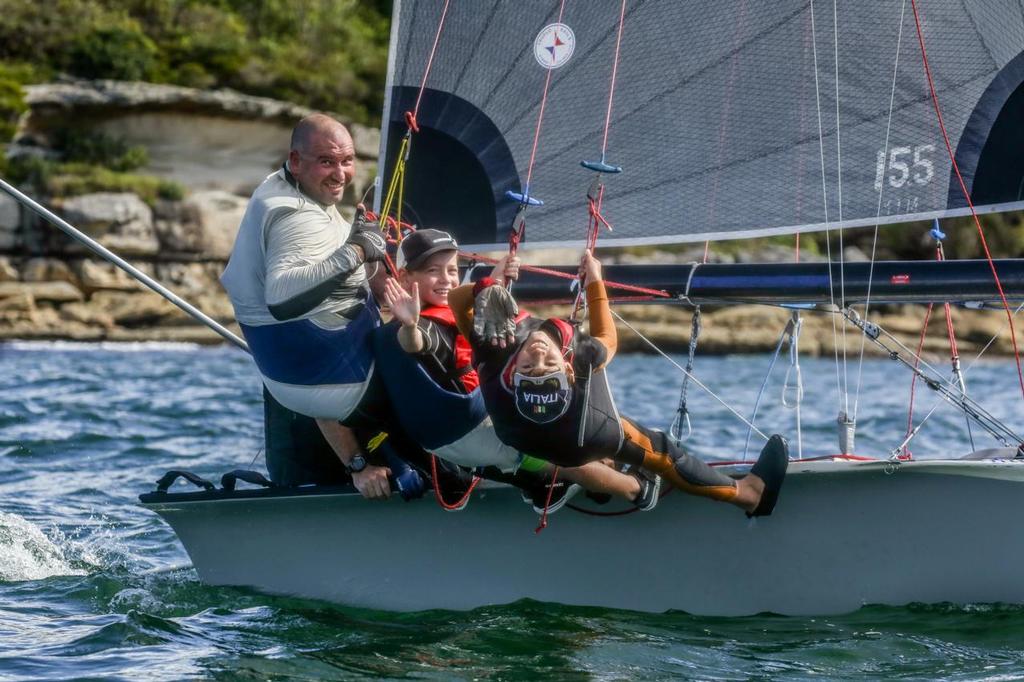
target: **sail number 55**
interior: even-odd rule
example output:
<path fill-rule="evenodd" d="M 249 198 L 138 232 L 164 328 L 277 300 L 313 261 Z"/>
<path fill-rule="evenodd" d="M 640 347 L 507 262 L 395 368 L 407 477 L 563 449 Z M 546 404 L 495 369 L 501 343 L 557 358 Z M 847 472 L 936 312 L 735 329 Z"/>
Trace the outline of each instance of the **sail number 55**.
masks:
<path fill-rule="evenodd" d="M 918 185 L 925 185 L 934 177 L 934 165 L 929 157 L 935 150 L 935 145 L 927 144 L 911 148 L 906 146 L 894 147 L 888 151 L 888 163 L 886 163 L 886 150 L 879 150 L 877 154 L 876 170 L 874 186 L 876 191 L 881 191 L 883 187 L 883 182 L 887 180 L 889 186 L 893 188 L 900 188 L 911 182 Z"/>

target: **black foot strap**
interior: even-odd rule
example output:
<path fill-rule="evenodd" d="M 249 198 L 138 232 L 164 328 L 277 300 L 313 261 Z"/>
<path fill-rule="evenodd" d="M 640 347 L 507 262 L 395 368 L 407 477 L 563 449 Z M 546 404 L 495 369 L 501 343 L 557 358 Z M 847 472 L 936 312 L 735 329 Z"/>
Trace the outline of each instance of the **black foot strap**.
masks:
<path fill-rule="evenodd" d="M 209 491 L 215 489 L 215 485 L 211 482 L 191 472 L 183 470 L 171 470 L 166 473 L 156 482 L 157 488 L 156 492 L 163 493 L 168 492 L 170 486 L 174 484 L 178 478 L 183 478 L 198 487 L 201 487 Z"/>
<path fill-rule="evenodd" d="M 236 469 L 223 475 L 221 479 L 221 485 L 224 490 L 229 491 L 234 491 L 238 480 L 263 487 L 268 488 L 278 487 L 262 474 L 257 471 Z"/>

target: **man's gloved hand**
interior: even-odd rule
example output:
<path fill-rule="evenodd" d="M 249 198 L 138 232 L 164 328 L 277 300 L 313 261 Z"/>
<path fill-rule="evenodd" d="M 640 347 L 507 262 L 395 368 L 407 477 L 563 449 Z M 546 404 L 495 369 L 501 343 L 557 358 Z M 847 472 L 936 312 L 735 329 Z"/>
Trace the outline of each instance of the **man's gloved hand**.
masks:
<path fill-rule="evenodd" d="M 475 298 L 473 328 L 475 336 L 482 342 L 503 348 L 514 343 L 516 326 L 515 319 L 518 314 L 518 307 L 514 299 L 507 289 L 503 286 L 496 284 L 487 287 L 479 291 Z"/>
<path fill-rule="evenodd" d="M 351 245 L 359 246 L 363 251 L 365 263 L 384 261 L 386 251 L 386 240 L 377 221 L 366 220 L 363 210 L 358 210 L 354 220 L 350 236 L 347 243 Z"/>

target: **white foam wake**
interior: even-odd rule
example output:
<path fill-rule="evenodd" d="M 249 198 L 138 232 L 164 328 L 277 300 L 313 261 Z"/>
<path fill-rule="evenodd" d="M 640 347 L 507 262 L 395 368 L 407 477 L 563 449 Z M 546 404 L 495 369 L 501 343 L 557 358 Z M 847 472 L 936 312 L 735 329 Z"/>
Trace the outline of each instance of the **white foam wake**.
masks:
<path fill-rule="evenodd" d="M 14 514 L 0 512 L 0 581 L 6 582 L 38 580 L 57 575 L 83 575 L 85 571 L 73 567 L 65 557 L 62 549 L 49 539 L 41 530 L 25 519 Z"/>

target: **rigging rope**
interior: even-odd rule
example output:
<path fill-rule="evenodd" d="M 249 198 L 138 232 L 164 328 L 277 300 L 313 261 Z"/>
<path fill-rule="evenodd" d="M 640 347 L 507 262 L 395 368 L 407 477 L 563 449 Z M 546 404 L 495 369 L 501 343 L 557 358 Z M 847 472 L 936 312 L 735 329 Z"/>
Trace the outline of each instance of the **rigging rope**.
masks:
<path fill-rule="evenodd" d="M 830 303 L 834 311 L 839 309 L 835 301 L 832 268 L 831 243 L 831 235 L 829 215 L 828 190 L 826 171 L 826 160 L 824 146 L 824 131 L 822 119 L 821 91 L 819 80 L 819 68 L 818 64 L 814 0 L 809 1 L 810 12 L 812 55 L 813 59 L 816 108 L 818 127 L 819 150 L 823 199 L 824 224 L 826 225 L 826 246 L 828 266 Z M 841 400 L 843 393 L 843 386 L 840 371 L 838 349 L 839 345 L 838 341 L 839 335 L 837 322 L 834 315 L 832 319 L 833 333 L 833 346 L 837 385 L 837 393 Z"/>
<path fill-rule="evenodd" d="M 790 334 L 790 366 L 787 370 L 784 380 L 782 394 L 782 403 L 785 408 L 795 409 L 796 415 L 797 445 L 797 459 L 803 459 L 802 454 L 802 401 L 804 392 L 802 378 L 802 374 L 799 362 L 799 340 L 803 322 L 801 318 L 799 310 L 793 310 L 791 319 L 793 328 Z M 794 400 L 790 403 L 787 397 L 792 391 Z M 794 377 L 795 382 L 791 387 L 790 376 Z"/>
<path fill-rule="evenodd" d="M 1012 313 L 995 265 L 988 246 L 980 220 L 958 165 L 944 123 L 927 55 L 917 0 L 911 0 L 919 44 L 926 77 L 933 105 L 939 126 L 954 172 L 970 211 L 981 241 L 984 253 L 990 268 L 1007 317 L 1020 387 L 1024 398 L 1024 376 Z"/>
<path fill-rule="evenodd" d="M 626 0 L 622 0 L 621 4 L 611 73 L 602 140 L 600 161 L 581 161 L 582 167 L 595 171 L 595 177 L 587 192 L 588 223 L 586 245 L 586 249 L 592 253 L 595 248 L 602 226 L 611 231 L 611 225 L 601 212 L 605 189 L 603 179 L 604 174 L 615 174 L 623 172 L 621 167 L 607 163 L 607 148 L 611 122 L 611 115 L 618 68 L 621 52 L 621 43 L 624 26 Z M 579 285 L 570 320 L 574 322 L 578 319 L 586 304 L 585 293 Z"/>
<path fill-rule="evenodd" d="M 466 504 L 470 496 L 481 480 L 479 476 L 474 475 L 468 488 L 459 500 L 453 503 L 449 503 L 444 500 L 440 487 L 438 473 L 437 456 L 431 453 L 431 465 L 432 481 L 435 498 L 440 506 L 447 511 L 454 511 L 461 510 Z"/>
<path fill-rule="evenodd" d="M 960 360 L 950 306 L 949 302 L 944 302 L 945 324 L 950 348 L 952 372 L 952 379 L 951 383 L 955 382 L 962 396 L 966 399 L 966 385 L 960 366 Z M 937 218 L 929 234 L 936 240 L 936 260 L 941 261 L 945 260 L 944 249 L 942 241 L 946 234 L 942 233 Z M 913 426 L 912 422 L 914 399 L 914 389 L 918 374 L 912 376 L 910 396 L 908 408 L 908 423 L 904 442 L 908 444 L 910 436 L 916 432 Z M 923 325 L 919 343 L 915 357 L 915 369 L 919 365 L 922 352 L 928 323 L 933 311 L 934 304 L 929 303 Z M 971 449 L 976 449 L 970 419 L 966 416 L 966 423 Z M 904 449 L 905 453 L 909 456 L 909 450 Z"/>
<path fill-rule="evenodd" d="M 526 229 L 525 212 L 528 206 L 539 202 L 531 197 L 530 189 L 536 156 L 553 69 L 548 68 L 541 97 L 530 157 L 527 168 L 526 180 L 521 195 L 511 191 L 506 192 L 506 197 L 520 200 L 520 206 L 513 223 L 509 238 L 509 254 L 516 255 L 520 242 L 524 239 Z M 564 14 L 565 0 L 560 0 L 557 23 L 561 23 Z"/>
<path fill-rule="evenodd" d="M 838 235 L 840 284 L 840 300 L 845 306 L 845 258 L 843 238 L 844 230 L 842 226 L 843 218 L 843 196 L 841 142 L 840 98 L 839 77 L 838 24 L 837 0 L 833 0 L 833 19 L 835 97 L 836 108 L 837 198 L 838 221 L 840 226 Z M 849 406 L 849 383 L 848 379 L 846 326 L 842 324 L 842 357 L 844 414 L 840 417 L 845 417 L 847 421 L 852 421 Z"/>
<path fill-rule="evenodd" d="M 901 3 L 901 10 L 894 63 L 886 130 L 882 152 L 883 159 L 888 158 L 898 72 L 906 5 L 906 0 Z M 863 318 L 868 319 L 870 309 L 874 266 L 876 257 L 879 231 L 879 222 L 883 203 L 884 181 L 879 187 L 876 215 L 873 234 L 865 304 Z M 853 419 L 856 420 L 859 409 L 859 396 L 862 385 L 864 357 L 867 339 L 862 334 L 859 354 L 858 367 L 853 413 Z"/>
<path fill-rule="evenodd" d="M 761 399 L 786 339 L 789 332 L 791 331 L 793 323 L 789 321 L 781 333 L 778 340 L 768 366 L 766 373 L 759 390 L 756 396 L 750 419 L 751 425 L 755 422 L 760 405 Z M 747 458 L 752 427 L 748 428 L 743 451 L 742 461 L 746 462 Z"/>
<path fill-rule="evenodd" d="M 419 132 L 418 113 L 437 51 L 451 0 L 445 0 L 431 49 L 426 64 L 413 109 L 405 112 L 406 131 L 398 150 L 394 169 L 381 207 L 379 216 L 382 222 L 382 231 L 388 236 L 393 228 L 395 242 L 399 244 L 403 240 L 402 225 L 402 209 L 404 201 L 405 177 L 406 166 L 411 150 L 412 135 Z M 397 276 L 397 269 L 389 256 L 385 253 L 385 262 L 392 276 Z M 391 215 L 394 208 L 394 217 Z"/>
<path fill-rule="evenodd" d="M 768 440 L 767 436 L 735 409 L 727 403 L 706 385 L 687 371 L 649 339 L 619 314 L 612 309 L 611 314 L 641 339 L 645 343 L 679 370 L 688 376 L 697 385 L 728 410 L 742 422 L 751 428 L 756 433 L 764 439 Z"/>
<path fill-rule="evenodd" d="M 669 434 L 679 446 L 692 435 L 692 428 L 687 403 L 687 397 L 689 378 L 692 373 L 698 339 L 702 329 L 700 305 L 697 305 L 694 310 L 691 321 L 691 332 L 688 347 L 688 354 L 684 377 L 681 388 L 679 401 L 675 417 L 669 429 Z M 681 430 L 685 423 L 685 435 Z"/>
<path fill-rule="evenodd" d="M 918 344 L 914 357 L 913 369 L 918 370 L 922 361 L 921 356 L 926 337 L 927 329 L 933 310 L 934 304 L 929 303 L 926 309 Z M 911 381 L 908 408 L 907 424 L 905 437 L 909 437 L 914 432 L 913 421 L 913 411 L 915 399 L 915 395 L 916 383 L 919 375 L 916 371 L 912 374 Z M 907 447 L 904 446 L 901 458 L 911 459 L 912 455 Z"/>
<path fill-rule="evenodd" d="M 633 292 L 644 295 L 634 300 L 649 300 L 653 298 L 674 298 L 667 291 L 608 280 L 604 280 L 606 288 Z M 532 272 L 562 279 L 578 281 L 577 275 L 539 266 L 532 266 L 524 264 L 520 266 L 520 271 Z M 459 256 L 470 260 L 493 264 L 497 263 L 499 259 L 472 252 L 460 252 Z"/>

